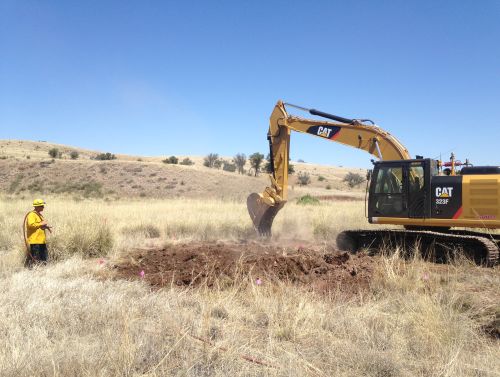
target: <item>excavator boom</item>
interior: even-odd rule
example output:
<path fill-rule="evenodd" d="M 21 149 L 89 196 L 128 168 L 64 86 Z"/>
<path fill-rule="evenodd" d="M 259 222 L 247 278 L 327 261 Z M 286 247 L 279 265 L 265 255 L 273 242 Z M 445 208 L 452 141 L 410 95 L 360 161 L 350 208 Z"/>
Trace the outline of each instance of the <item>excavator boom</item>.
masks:
<path fill-rule="evenodd" d="M 272 172 L 270 176 L 271 185 L 266 188 L 263 193 L 253 193 L 247 199 L 247 208 L 254 225 L 258 232 L 264 236 L 270 236 L 272 224 L 275 216 L 288 200 L 288 173 L 290 138 L 291 131 L 305 133 L 363 150 L 382 160 L 394 160 L 409 159 L 410 155 L 406 149 L 394 136 L 374 125 L 367 125 L 368 120 L 362 119 L 358 120 L 345 118 L 330 114 L 314 109 L 307 109 L 299 106 L 288 104 L 278 101 L 273 110 L 270 117 L 268 136 L 270 151 Z M 286 110 L 286 106 L 294 107 L 308 112 L 312 115 L 320 116 L 335 121 L 315 120 L 307 119 L 289 115 Z"/>

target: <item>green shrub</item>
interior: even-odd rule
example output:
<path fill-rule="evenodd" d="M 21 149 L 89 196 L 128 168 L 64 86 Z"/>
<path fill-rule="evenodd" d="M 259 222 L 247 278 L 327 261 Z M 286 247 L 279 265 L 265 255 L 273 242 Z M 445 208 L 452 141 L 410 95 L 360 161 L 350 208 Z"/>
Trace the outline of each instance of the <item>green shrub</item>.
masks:
<path fill-rule="evenodd" d="M 321 175 L 319 176 L 318 177 L 318 181 L 321 181 L 319 182 L 324 181 L 327 179 L 323 176 Z"/>
<path fill-rule="evenodd" d="M 51 148 L 48 152 L 49 156 L 53 158 L 57 158 L 61 156 L 60 152 L 59 151 L 57 148 Z"/>
<path fill-rule="evenodd" d="M 104 153 L 101 153 L 96 155 L 93 159 L 96 160 L 112 160 L 116 159 L 116 157 L 115 155 L 108 152 Z"/>
<path fill-rule="evenodd" d="M 309 173 L 305 172 L 299 172 L 299 173 L 297 177 L 299 185 L 303 186 L 308 185 L 311 181 Z"/>
<path fill-rule="evenodd" d="M 353 188 L 357 186 L 358 186 L 365 181 L 365 178 L 359 174 L 358 173 L 354 173 L 351 172 L 347 173 L 343 180 L 343 182 L 347 183 L 349 187 Z"/>
<path fill-rule="evenodd" d="M 178 164 L 178 158 L 175 156 L 171 156 L 161 161 L 164 163 L 169 164 Z"/>
<path fill-rule="evenodd" d="M 223 170 L 226 171 L 231 172 L 235 172 L 237 168 L 236 164 L 228 162 L 229 161 L 224 161 L 223 164 Z"/>
<path fill-rule="evenodd" d="M 70 157 L 73 161 L 74 160 L 78 159 L 79 155 L 79 152 L 77 151 L 71 151 L 70 153 Z"/>
<path fill-rule="evenodd" d="M 320 200 L 314 197 L 309 194 L 307 194 L 297 199 L 297 204 L 304 205 L 316 205 L 320 204 Z"/>
<path fill-rule="evenodd" d="M 179 164 L 182 165 L 191 166 L 189 165 L 194 165 L 194 162 L 188 157 L 184 158 Z"/>

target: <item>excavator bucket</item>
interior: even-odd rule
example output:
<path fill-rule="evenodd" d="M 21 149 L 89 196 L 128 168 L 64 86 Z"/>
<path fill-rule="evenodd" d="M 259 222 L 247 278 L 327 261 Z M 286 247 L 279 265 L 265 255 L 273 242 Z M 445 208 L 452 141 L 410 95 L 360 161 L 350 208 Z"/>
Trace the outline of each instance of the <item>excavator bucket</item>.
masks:
<path fill-rule="evenodd" d="M 279 204 L 270 205 L 265 202 L 262 195 L 257 193 L 253 193 L 248 196 L 247 201 L 247 208 L 250 216 L 253 222 L 255 228 L 261 236 L 267 237 L 271 237 L 271 229 L 274 218 L 281 208 L 284 206 L 285 202 L 277 203 Z"/>

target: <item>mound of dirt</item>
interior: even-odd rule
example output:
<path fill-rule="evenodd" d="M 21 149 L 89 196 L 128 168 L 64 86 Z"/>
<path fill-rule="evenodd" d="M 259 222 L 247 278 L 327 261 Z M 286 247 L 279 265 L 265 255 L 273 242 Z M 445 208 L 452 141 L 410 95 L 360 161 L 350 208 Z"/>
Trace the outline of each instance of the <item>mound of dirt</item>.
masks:
<path fill-rule="evenodd" d="M 267 284 L 273 281 L 285 281 L 305 285 L 317 291 L 326 292 L 339 290 L 346 293 L 354 293 L 367 287 L 374 272 L 375 258 L 364 254 L 351 254 L 311 247 L 287 247 L 254 243 L 229 244 L 228 243 L 200 243 L 172 244 L 160 249 L 137 250 L 113 265 L 117 277 L 128 279 L 143 279 L 151 285 L 158 288 L 172 284 L 180 286 L 194 286 L 205 284 L 210 287 L 217 283 L 227 284 L 239 277 L 250 277 L 258 283 Z"/>

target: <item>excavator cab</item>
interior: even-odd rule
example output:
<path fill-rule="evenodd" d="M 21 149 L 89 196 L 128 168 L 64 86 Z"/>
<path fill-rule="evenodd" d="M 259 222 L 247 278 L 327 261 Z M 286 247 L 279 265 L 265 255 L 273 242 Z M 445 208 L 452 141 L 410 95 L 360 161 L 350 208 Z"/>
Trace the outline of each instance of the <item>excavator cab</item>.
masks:
<path fill-rule="evenodd" d="M 437 162 L 430 159 L 417 159 L 413 160 L 383 161 L 374 162 L 374 167 L 369 188 L 368 212 L 369 221 L 382 217 L 413 218 L 422 218 L 430 216 L 430 193 L 431 187 L 430 183 L 432 174 L 437 174 Z"/>

